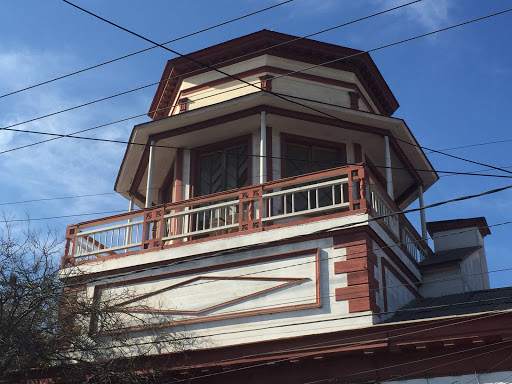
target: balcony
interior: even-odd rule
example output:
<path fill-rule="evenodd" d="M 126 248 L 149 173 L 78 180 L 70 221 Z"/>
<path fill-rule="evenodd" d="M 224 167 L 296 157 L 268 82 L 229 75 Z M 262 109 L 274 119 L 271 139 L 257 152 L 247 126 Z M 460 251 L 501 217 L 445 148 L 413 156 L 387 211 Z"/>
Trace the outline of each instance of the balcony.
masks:
<path fill-rule="evenodd" d="M 404 253 L 417 262 L 421 261 L 431 250 L 398 207 L 388 196 L 367 167 L 360 165 L 341 167 L 224 192 L 161 205 L 68 226 L 63 266 L 80 264 L 107 258 L 120 257 L 217 239 L 243 235 L 249 233 L 274 230 L 279 228 L 367 212 L 379 224 Z"/>

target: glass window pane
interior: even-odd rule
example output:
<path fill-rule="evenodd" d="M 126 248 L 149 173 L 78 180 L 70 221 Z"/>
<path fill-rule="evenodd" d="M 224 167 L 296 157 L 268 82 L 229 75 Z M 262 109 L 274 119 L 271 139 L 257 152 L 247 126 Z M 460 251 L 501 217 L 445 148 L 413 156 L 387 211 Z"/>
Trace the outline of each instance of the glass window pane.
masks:
<path fill-rule="evenodd" d="M 309 159 L 309 148 L 305 146 L 293 144 L 286 144 L 286 175 L 287 177 L 300 175 L 311 172 L 311 169 Z"/>
<path fill-rule="evenodd" d="M 221 191 L 223 190 L 223 181 L 222 158 L 223 158 L 222 153 L 218 152 L 200 156 L 199 167 L 199 195 L 205 195 Z"/>
<path fill-rule="evenodd" d="M 341 166 L 339 159 L 338 151 L 324 148 L 312 147 L 312 171 L 318 171 L 328 169 L 336 167 Z"/>
<path fill-rule="evenodd" d="M 227 158 L 226 165 L 226 190 L 233 189 L 243 187 L 248 185 L 247 181 L 248 171 L 248 158 L 247 154 L 248 150 L 247 146 L 241 146 L 237 147 L 231 148 L 227 151 L 226 158 Z"/>

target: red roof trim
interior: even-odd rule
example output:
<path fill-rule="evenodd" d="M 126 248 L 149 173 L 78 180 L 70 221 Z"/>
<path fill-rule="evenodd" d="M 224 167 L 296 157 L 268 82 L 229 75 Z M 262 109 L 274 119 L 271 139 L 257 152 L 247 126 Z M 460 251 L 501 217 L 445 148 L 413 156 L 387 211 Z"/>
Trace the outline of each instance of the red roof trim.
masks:
<path fill-rule="evenodd" d="M 325 65 L 332 68 L 346 70 L 357 74 L 364 87 L 378 108 L 380 113 L 386 116 L 391 116 L 399 106 L 397 101 L 369 54 L 358 50 L 308 39 L 295 40 L 298 37 L 266 30 L 257 32 L 200 50 L 186 55 L 198 61 L 211 66 L 232 64 L 265 54 L 277 56 L 314 64 L 318 64 L 346 56 L 356 56 Z M 165 80 L 176 75 L 188 73 L 194 70 L 194 75 L 210 70 L 183 57 L 179 57 L 168 61 L 161 80 L 150 108 L 150 112 L 158 109 L 165 108 L 166 103 L 171 103 L 180 79 Z M 159 119 L 166 116 L 162 113 L 148 113 L 152 119 Z"/>
<path fill-rule="evenodd" d="M 458 219 L 430 222 L 426 223 L 428 232 L 432 236 L 436 233 L 440 232 L 473 227 L 478 228 L 479 231 L 482 237 L 491 234 L 490 230 L 486 221 L 485 217 L 475 217 L 477 218 Z"/>

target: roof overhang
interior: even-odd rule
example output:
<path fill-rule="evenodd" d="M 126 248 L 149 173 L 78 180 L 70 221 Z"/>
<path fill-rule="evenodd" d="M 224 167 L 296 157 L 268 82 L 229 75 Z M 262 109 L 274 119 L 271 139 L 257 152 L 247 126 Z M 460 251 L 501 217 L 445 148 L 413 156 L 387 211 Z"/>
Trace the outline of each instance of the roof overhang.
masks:
<path fill-rule="evenodd" d="M 257 32 L 209 47 L 189 54 L 185 57 L 179 57 L 168 61 L 151 105 L 148 115 L 155 120 L 164 118 L 172 101 L 175 96 L 181 80 L 185 77 L 199 74 L 210 70 L 199 63 L 205 64 L 212 67 L 219 68 L 266 54 L 308 63 L 352 72 L 358 75 L 373 101 L 382 115 L 391 116 L 400 106 L 371 57 L 367 52 L 340 46 L 266 30 Z"/>
<path fill-rule="evenodd" d="M 422 149 L 416 141 L 409 128 L 403 120 L 350 109 L 301 100 L 297 103 L 288 101 L 264 92 L 257 92 L 220 103 L 135 126 L 130 137 L 130 143 L 127 148 L 116 182 L 114 189 L 125 197 L 129 198 L 131 185 L 135 176 L 134 171 L 142 161 L 144 153 L 152 139 L 160 139 L 171 136 L 177 139 L 182 135 L 198 132 L 209 127 L 255 115 L 264 110 L 270 115 L 274 114 L 294 119 L 309 119 L 318 123 L 342 128 L 356 130 L 382 136 L 389 136 L 394 149 L 400 156 L 408 170 L 418 178 L 417 182 L 422 184 L 425 191 L 438 180 L 438 176 Z M 413 189 L 399 204 L 403 209 L 417 198 L 417 191 Z"/>

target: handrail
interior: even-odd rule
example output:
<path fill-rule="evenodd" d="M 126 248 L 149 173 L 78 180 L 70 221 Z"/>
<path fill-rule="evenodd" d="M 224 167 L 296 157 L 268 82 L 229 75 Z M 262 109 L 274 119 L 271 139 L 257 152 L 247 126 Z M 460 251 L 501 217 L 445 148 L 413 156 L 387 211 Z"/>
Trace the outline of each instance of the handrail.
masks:
<path fill-rule="evenodd" d="M 382 218 L 381 223 L 393 233 L 403 250 L 418 261 L 431 251 L 403 214 L 391 215 L 400 210 L 378 184 L 370 185 L 370 174 L 364 165 L 350 165 L 250 186 L 242 188 L 160 205 L 75 224 L 68 227 L 63 263 L 87 260 L 107 256 L 133 253 L 182 244 L 195 239 L 255 231 L 260 231 L 267 227 L 271 229 L 293 220 L 321 220 L 328 215 L 338 215 L 350 211 L 369 209 Z M 407 245 L 403 239 L 407 236 L 414 240 L 415 247 Z"/>

